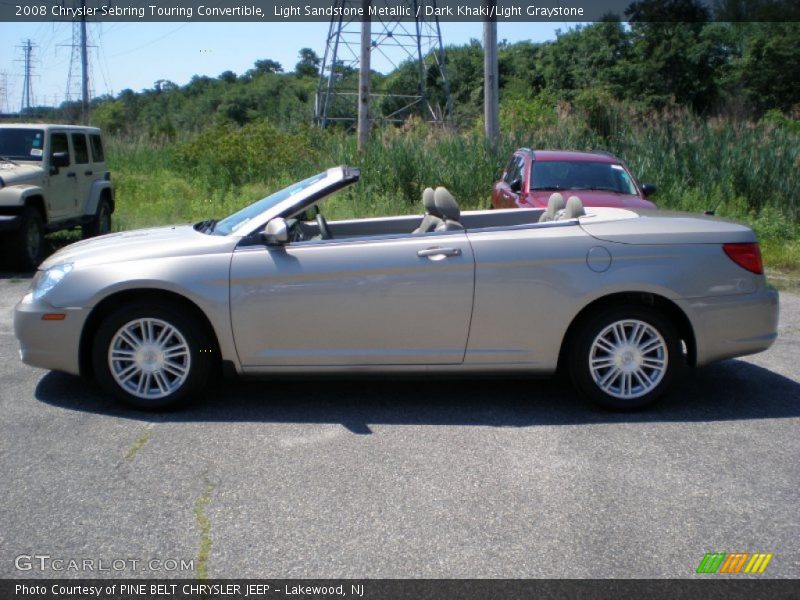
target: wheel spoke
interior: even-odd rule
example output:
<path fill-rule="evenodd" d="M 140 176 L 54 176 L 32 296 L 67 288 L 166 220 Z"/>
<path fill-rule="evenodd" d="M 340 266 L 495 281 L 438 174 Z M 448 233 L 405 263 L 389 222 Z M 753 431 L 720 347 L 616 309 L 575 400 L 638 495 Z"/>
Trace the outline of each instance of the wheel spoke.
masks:
<path fill-rule="evenodd" d="M 177 345 L 163 350 L 165 359 L 174 358 L 187 355 L 188 353 L 188 348 L 184 345 Z"/>
<path fill-rule="evenodd" d="M 121 330 L 118 335 L 122 340 L 132 348 L 137 348 L 142 344 L 142 340 L 135 337 L 133 333 L 126 330 Z"/>
<path fill-rule="evenodd" d="M 606 356 L 591 358 L 591 369 L 596 370 L 607 368 L 614 365 L 614 357 Z"/>
<path fill-rule="evenodd" d="M 120 383 L 125 383 L 131 379 L 135 374 L 140 373 L 138 366 L 136 364 L 132 364 L 127 367 L 115 375 Z"/>
<path fill-rule="evenodd" d="M 617 367 L 614 367 L 608 371 L 602 378 L 599 382 L 600 387 L 605 387 L 615 380 L 616 378 L 621 372 Z"/>
<path fill-rule="evenodd" d="M 616 346 L 609 341 L 603 338 L 598 338 L 594 344 L 609 354 L 613 354 L 616 350 Z"/>
<path fill-rule="evenodd" d="M 157 371 L 153 373 L 153 377 L 159 389 L 162 394 L 167 394 L 170 390 L 170 386 L 166 379 L 164 375 L 161 371 Z"/>
<path fill-rule="evenodd" d="M 660 347 L 664 342 L 659 338 L 652 338 L 638 347 L 642 354 L 646 354 Z"/>
<path fill-rule="evenodd" d="M 181 377 L 185 375 L 188 369 L 188 367 L 182 364 L 171 360 L 169 360 L 164 363 L 163 369 L 179 377 Z"/>
<path fill-rule="evenodd" d="M 129 362 L 133 361 L 135 353 L 133 350 L 129 350 L 121 348 L 113 348 L 111 356 L 112 360 L 115 360 Z"/>

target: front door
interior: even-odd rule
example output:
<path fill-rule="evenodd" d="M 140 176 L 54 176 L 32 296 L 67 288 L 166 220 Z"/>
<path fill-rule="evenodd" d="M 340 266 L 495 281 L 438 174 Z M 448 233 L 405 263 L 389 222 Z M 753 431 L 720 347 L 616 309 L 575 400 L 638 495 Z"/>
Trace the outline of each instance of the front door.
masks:
<path fill-rule="evenodd" d="M 278 246 L 240 246 L 233 255 L 230 278 L 231 321 L 240 362 L 245 366 L 298 366 L 456 364 L 463 362 L 473 302 L 474 262 L 471 248 L 463 230 L 414 236 L 393 236 L 307 241 Z"/>
<path fill-rule="evenodd" d="M 58 221 L 74 215 L 75 207 L 79 191 L 79 182 L 73 155 L 70 151 L 70 146 L 67 133 L 53 132 L 50 136 L 48 152 L 48 165 L 52 165 L 52 155 L 58 153 L 67 153 L 70 158 L 70 165 L 56 169 L 50 168 L 49 181 L 46 202 L 50 221 Z"/>

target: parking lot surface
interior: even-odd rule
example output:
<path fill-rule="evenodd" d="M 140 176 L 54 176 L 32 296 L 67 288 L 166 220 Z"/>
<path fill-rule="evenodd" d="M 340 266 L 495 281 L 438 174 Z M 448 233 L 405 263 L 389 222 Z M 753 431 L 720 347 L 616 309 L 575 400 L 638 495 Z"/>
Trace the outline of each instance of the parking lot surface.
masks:
<path fill-rule="evenodd" d="M 490 378 L 459 380 L 374 378 L 353 380 L 223 381 L 203 401 L 173 413 L 151 414 L 124 409 L 95 386 L 79 378 L 27 367 L 19 361 L 10 312 L 29 284 L 28 278 L 0 277 L 0 466 L 4 487 L 0 499 L 0 577 L 304 577 L 531 578 L 690 578 L 706 552 L 769 552 L 775 555 L 762 577 L 800 577 L 800 296 L 782 293 L 780 338 L 768 352 L 692 371 L 669 397 L 648 411 L 615 415 L 591 407 L 561 381 Z M 94 570 L 55 569 L 55 560 L 90 560 Z"/>

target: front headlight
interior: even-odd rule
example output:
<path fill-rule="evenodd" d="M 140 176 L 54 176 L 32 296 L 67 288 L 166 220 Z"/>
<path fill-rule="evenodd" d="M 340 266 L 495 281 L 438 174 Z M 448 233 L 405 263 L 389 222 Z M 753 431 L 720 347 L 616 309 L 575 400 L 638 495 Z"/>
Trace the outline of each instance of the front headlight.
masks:
<path fill-rule="evenodd" d="M 68 273 L 72 271 L 73 267 L 72 263 L 67 263 L 54 266 L 44 271 L 38 273 L 33 282 L 33 298 L 37 300 L 43 297 L 61 282 Z"/>

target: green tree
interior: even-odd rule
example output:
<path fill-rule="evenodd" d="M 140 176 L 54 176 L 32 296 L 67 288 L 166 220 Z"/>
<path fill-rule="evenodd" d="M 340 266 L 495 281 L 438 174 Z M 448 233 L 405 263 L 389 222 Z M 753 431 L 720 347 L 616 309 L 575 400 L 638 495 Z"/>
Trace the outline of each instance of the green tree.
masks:
<path fill-rule="evenodd" d="M 313 50 L 309 48 L 302 48 L 299 52 L 300 61 L 295 65 L 295 72 L 298 77 L 317 77 L 319 74 L 319 68 L 321 60 Z"/>

